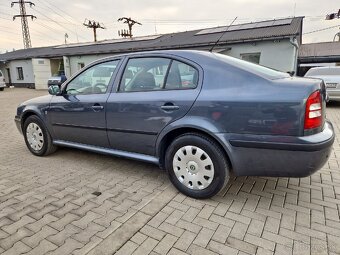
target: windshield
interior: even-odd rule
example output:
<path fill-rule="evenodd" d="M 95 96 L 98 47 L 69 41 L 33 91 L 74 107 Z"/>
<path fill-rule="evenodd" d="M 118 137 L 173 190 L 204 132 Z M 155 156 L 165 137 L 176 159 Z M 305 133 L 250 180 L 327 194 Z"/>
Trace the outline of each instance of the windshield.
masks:
<path fill-rule="evenodd" d="M 224 62 L 228 63 L 229 64 L 240 68 L 253 73 L 264 77 L 268 79 L 278 79 L 283 78 L 290 77 L 290 75 L 286 73 L 269 68 L 256 64 L 242 60 L 232 57 L 221 54 L 215 53 L 216 57 Z"/>
<path fill-rule="evenodd" d="M 340 75 L 340 68 L 312 68 L 304 75 L 306 76 L 310 76 L 327 75 L 325 76 L 332 75 Z"/>

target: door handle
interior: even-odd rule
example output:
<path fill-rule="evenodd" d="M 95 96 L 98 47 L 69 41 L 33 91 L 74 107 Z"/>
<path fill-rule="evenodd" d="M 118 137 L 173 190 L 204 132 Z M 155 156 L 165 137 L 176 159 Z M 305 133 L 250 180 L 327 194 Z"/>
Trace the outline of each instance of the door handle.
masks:
<path fill-rule="evenodd" d="M 179 106 L 175 105 L 172 103 L 167 103 L 162 106 L 161 107 L 162 110 L 167 111 L 171 111 L 178 110 L 179 108 Z"/>
<path fill-rule="evenodd" d="M 93 110 L 95 111 L 99 111 L 104 109 L 104 106 L 103 106 L 99 104 L 94 104 L 92 107 Z"/>

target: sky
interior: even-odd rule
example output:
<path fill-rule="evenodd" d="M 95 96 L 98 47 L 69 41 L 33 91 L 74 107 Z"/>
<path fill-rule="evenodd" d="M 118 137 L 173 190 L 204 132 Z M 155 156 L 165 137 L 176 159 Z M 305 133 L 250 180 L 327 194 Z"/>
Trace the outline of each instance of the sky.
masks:
<path fill-rule="evenodd" d="M 36 5 L 31 7 L 27 3 L 26 8 L 27 14 L 32 14 L 38 18 L 33 20 L 29 20 L 29 28 L 33 47 L 56 45 L 64 44 L 66 32 L 68 36 L 67 43 L 88 42 L 93 40 L 93 31 L 82 25 L 85 19 L 95 20 L 103 24 L 106 29 L 99 29 L 97 33 L 98 40 L 113 39 L 118 39 L 118 30 L 127 28 L 126 24 L 121 23 L 116 20 L 124 16 L 132 18 L 142 23 L 141 27 L 136 24 L 133 29 L 134 36 L 141 36 L 155 34 L 160 34 L 227 25 L 236 17 L 238 17 L 234 24 L 253 22 L 263 20 L 296 16 L 305 16 L 303 27 L 303 43 L 307 43 L 327 41 L 332 41 L 336 33 L 340 31 L 340 19 L 330 20 L 325 20 L 326 13 L 338 12 L 340 5 L 339 0 L 210 0 L 118 0 L 97 0 L 93 1 L 73 0 L 30 0 Z M 11 8 L 11 0 L 0 0 L 0 52 L 4 52 L 23 48 L 20 17 L 13 21 L 13 15 L 19 14 L 19 8 L 17 4 Z M 315 30 L 323 30 L 318 32 Z"/>

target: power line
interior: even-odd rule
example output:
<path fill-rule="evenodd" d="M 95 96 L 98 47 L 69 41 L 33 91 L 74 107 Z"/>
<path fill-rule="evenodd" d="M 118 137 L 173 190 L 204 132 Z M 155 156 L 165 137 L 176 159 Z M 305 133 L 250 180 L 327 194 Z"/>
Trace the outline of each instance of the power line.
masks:
<path fill-rule="evenodd" d="M 314 33 L 323 31 L 328 30 L 334 28 L 340 27 L 340 25 L 334 25 L 336 26 L 332 26 L 316 30 L 303 33 L 303 35 Z"/>
<path fill-rule="evenodd" d="M 46 0 L 44 0 L 44 3 L 46 3 L 53 7 L 54 8 L 60 11 L 65 15 L 69 17 L 71 21 L 72 20 L 75 21 L 76 24 L 80 24 L 81 22 L 75 20 L 74 17 L 73 17 L 70 15 L 64 10 L 63 10 L 59 7 L 53 4 Z"/>
<path fill-rule="evenodd" d="M 47 39 L 45 35 L 44 37 L 38 35 L 34 32 L 30 34 L 32 34 L 32 36 L 37 37 L 41 39 L 47 40 L 51 42 L 53 41 L 48 38 Z M 18 35 L 22 35 L 19 33 L 15 32 L 2 29 L 0 29 L 0 32 L 12 34 Z M 7 28 L 5 27 L 0 27 L 1 28 Z"/>
<path fill-rule="evenodd" d="M 30 28 L 35 32 L 33 33 L 32 34 L 36 33 L 34 34 L 37 34 L 38 33 L 45 36 L 44 38 L 42 37 L 40 38 L 46 40 L 46 39 L 48 40 L 49 38 L 53 38 L 53 40 L 58 41 L 60 40 L 55 37 L 51 36 L 50 34 L 46 34 L 40 31 L 36 31 L 34 28 Z M 49 30 L 55 30 L 55 28 L 53 28 L 47 25 L 42 23 L 41 25 L 39 22 L 35 22 L 35 24 L 48 29 Z M 10 19 L 4 18 L 0 16 L 0 20 L 1 19 L 9 21 L 13 21 Z M 5 27 L 3 28 L 8 28 L 6 27 Z"/>
<path fill-rule="evenodd" d="M 53 12 L 65 20 L 69 23 L 75 25 L 77 25 L 78 22 L 76 23 L 65 18 L 65 16 L 60 14 L 60 13 L 55 10 L 55 8 L 51 8 L 50 6 L 45 3 L 45 1 L 37 0 L 38 1 L 47 7 L 49 11 L 50 10 L 53 11 Z M 61 10 L 63 14 L 65 12 Z"/>
<path fill-rule="evenodd" d="M 66 30 L 76 35 L 77 37 L 78 35 L 78 34 L 66 27 L 57 22 L 41 12 L 35 8 L 34 9 L 35 11 L 39 13 L 39 14 L 43 16 L 54 23 Z M 86 38 L 81 36 L 79 37 L 81 37 L 86 40 Z"/>

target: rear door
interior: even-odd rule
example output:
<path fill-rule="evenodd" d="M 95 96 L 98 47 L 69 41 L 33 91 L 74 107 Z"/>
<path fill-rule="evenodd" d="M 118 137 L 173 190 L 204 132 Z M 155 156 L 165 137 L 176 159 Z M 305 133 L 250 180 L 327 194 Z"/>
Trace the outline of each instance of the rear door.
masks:
<path fill-rule="evenodd" d="M 201 69 L 196 64 L 179 59 L 174 59 L 162 56 L 138 57 L 137 58 L 131 57 L 125 60 L 125 68 L 122 68 L 120 75 L 121 77 L 120 82 L 117 86 L 117 93 L 112 93 L 109 97 L 107 107 L 107 129 L 110 145 L 115 149 L 151 155 L 155 154 L 154 148 L 157 136 L 164 127 L 170 123 L 184 116 L 192 106 L 200 91 L 203 76 Z"/>
<path fill-rule="evenodd" d="M 54 96 L 51 101 L 49 115 L 50 121 L 53 127 L 54 139 L 59 140 L 103 147 L 110 147 L 109 144 L 106 131 L 106 121 L 105 117 L 106 103 L 110 93 L 119 62 L 119 60 L 111 60 L 109 61 L 93 65 L 86 69 L 70 81 L 66 85 L 61 96 Z"/>

